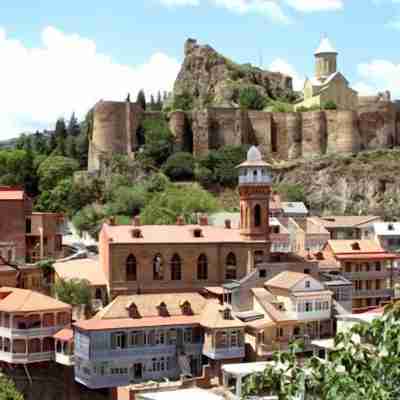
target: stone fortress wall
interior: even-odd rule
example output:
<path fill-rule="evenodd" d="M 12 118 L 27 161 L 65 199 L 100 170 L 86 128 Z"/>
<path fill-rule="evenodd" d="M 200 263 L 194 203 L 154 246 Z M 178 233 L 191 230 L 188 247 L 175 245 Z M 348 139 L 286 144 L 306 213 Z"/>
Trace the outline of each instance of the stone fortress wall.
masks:
<path fill-rule="evenodd" d="M 363 150 L 382 149 L 400 145 L 400 105 L 384 97 L 360 97 L 358 111 L 342 110 L 280 113 L 257 111 L 246 111 L 235 108 L 208 108 L 191 112 L 175 111 L 169 115 L 169 126 L 175 137 L 175 151 L 192 151 L 195 156 L 206 155 L 210 149 L 215 149 L 227 145 L 253 144 L 258 146 L 264 155 L 279 160 L 292 160 L 302 157 L 306 158 L 337 153 L 356 153 Z M 100 170 L 102 157 L 113 154 L 122 154 L 133 156 L 138 147 L 137 132 L 143 118 L 161 118 L 163 114 L 156 112 L 145 112 L 137 105 L 128 101 L 124 102 L 109 102 L 101 101 L 94 107 L 94 125 L 89 147 L 89 171 Z"/>

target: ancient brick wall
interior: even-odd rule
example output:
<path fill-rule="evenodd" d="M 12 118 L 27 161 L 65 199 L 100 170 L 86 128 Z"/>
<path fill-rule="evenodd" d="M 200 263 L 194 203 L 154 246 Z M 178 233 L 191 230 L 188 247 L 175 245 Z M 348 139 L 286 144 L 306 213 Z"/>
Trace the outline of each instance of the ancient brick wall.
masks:
<path fill-rule="evenodd" d="M 170 130 L 173 135 L 175 140 L 174 147 L 175 151 L 189 151 L 189 149 L 185 149 L 186 139 L 188 132 L 188 126 L 187 122 L 186 113 L 182 111 L 176 111 L 170 114 L 169 125 Z"/>
<path fill-rule="evenodd" d="M 245 143 L 253 144 L 257 144 L 259 147 L 259 149 L 264 156 L 270 155 L 271 151 L 271 140 L 272 118 L 272 114 L 267 112 L 257 111 L 248 111 L 248 117 L 249 129 L 247 129 L 246 141 Z"/>
<path fill-rule="evenodd" d="M 310 157 L 317 156 L 321 155 L 325 153 L 326 145 L 326 136 L 327 132 L 326 127 L 326 120 L 324 112 L 320 111 L 313 112 L 302 113 L 302 153 L 303 157 Z"/>

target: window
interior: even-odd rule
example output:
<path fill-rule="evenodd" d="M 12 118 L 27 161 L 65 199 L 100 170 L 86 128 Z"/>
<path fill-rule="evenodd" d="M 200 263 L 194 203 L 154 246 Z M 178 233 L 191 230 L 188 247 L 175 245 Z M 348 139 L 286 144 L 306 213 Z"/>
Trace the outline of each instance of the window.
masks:
<path fill-rule="evenodd" d="M 239 332 L 237 331 L 232 331 L 230 337 L 230 343 L 231 347 L 235 347 L 239 346 Z"/>
<path fill-rule="evenodd" d="M 263 262 L 264 254 L 264 252 L 260 250 L 254 252 L 254 259 L 255 265 L 256 265 Z"/>
<path fill-rule="evenodd" d="M 224 331 L 223 330 L 220 334 L 220 347 L 227 347 L 228 345 L 228 337 L 226 332 Z"/>
<path fill-rule="evenodd" d="M 200 229 L 195 229 L 193 232 L 195 238 L 200 238 L 204 235 L 202 235 L 202 230 Z"/>
<path fill-rule="evenodd" d="M 313 311 L 312 302 L 310 301 L 306 301 L 305 304 L 305 312 L 309 312 Z"/>
<path fill-rule="evenodd" d="M 207 257 L 205 254 L 201 254 L 198 259 L 197 268 L 197 279 L 200 280 L 207 280 L 208 278 L 208 262 Z"/>
<path fill-rule="evenodd" d="M 163 260 L 161 255 L 159 254 L 155 256 L 153 260 L 153 279 L 156 280 L 163 280 L 164 276 L 163 269 Z"/>
<path fill-rule="evenodd" d="M 353 250 L 361 250 L 360 247 L 360 246 L 358 242 L 354 242 L 351 246 Z"/>
<path fill-rule="evenodd" d="M 131 331 L 129 337 L 129 346 L 139 346 L 143 344 L 143 333 L 139 331 Z"/>
<path fill-rule="evenodd" d="M 381 288 L 381 281 L 380 280 L 376 280 L 376 290 L 380 290 Z"/>
<path fill-rule="evenodd" d="M 193 329 L 191 328 L 187 328 L 185 329 L 184 330 L 184 343 L 192 343 L 193 337 Z"/>
<path fill-rule="evenodd" d="M 174 254 L 171 260 L 171 280 L 181 280 L 182 278 L 181 263 L 181 259 L 179 255 L 178 254 Z"/>
<path fill-rule="evenodd" d="M 259 278 L 266 278 L 267 274 L 267 271 L 265 269 L 261 269 L 260 271 L 259 269 Z"/>
<path fill-rule="evenodd" d="M 347 262 L 345 264 L 345 272 L 350 273 L 351 271 L 351 263 Z"/>
<path fill-rule="evenodd" d="M 231 252 L 232 253 L 229 253 L 226 259 L 226 268 L 225 279 L 229 280 L 233 280 L 237 278 L 237 274 L 236 269 L 237 263 L 235 254 Z"/>
<path fill-rule="evenodd" d="M 26 233 L 28 234 L 32 233 L 32 225 L 31 218 L 26 218 Z"/>
<path fill-rule="evenodd" d="M 157 331 L 155 337 L 155 344 L 158 345 L 164 345 L 165 341 L 165 336 L 164 331 Z"/>
<path fill-rule="evenodd" d="M 284 332 L 283 328 L 280 327 L 276 329 L 276 337 L 278 338 L 282 338 L 284 336 Z"/>
<path fill-rule="evenodd" d="M 377 262 L 375 263 L 376 271 L 381 271 L 381 263 L 380 262 Z"/>
<path fill-rule="evenodd" d="M 177 333 L 176 329 L 170 329 L 168 333 L 168 343 L 171 345 L 175 345 L 177 341 Z"/>
<path fill-rule="evenodd" d="M 310 288 L 311 286 L 311 282 L 309 281 L 305 281 L 305 288 Z"/>
<path fill-rule="evenodd" d="M 225 308 L 223 311 L 223 316 L 224 320 L 230 320 L 232 319 L 231 310 L 229 308 Z"/>
<path fill-rule="evenodd" d="M 261 206 L 257 204 L 254 209 L 254 226 L 256 227 L 260 227 L 261 225 Z"/>
<path fill-rule="evenodd" d="M 124 349 L 126 346 L 126 338 L 125 333 L 121 332 L 116 332 L 111 335 L 111 345 L 112 349 Z"/>
<path fill-rule="evenodd" d="M 161 302 L 158 306 L 158 307 L 159 316 L 165 317 L 169 316 L 169 314 L 166 303 L 165 302 Z"/>
<path fill-rule="evenodd" d="M 136 257 L 132 254 L 128 256 L 126 262 L 126 280 L 129 281 L 136 281 L 137 277 L 137 264 Z"/>
<path fill-rule="evenodd" d="M 372 288 L 372 282 L 370 281 L 366 281 L 366 288 L 367 290 L 371 290 Z"/>

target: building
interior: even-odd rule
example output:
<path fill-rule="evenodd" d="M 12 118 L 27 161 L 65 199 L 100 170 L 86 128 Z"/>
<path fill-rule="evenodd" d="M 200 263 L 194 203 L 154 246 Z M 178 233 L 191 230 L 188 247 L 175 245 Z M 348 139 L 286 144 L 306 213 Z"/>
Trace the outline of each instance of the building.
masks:
<path fill-rule="evenodd" d="M 198 225 L 186 225 L 183 218 L 178 218 L 176 225 L 163 226 L 149 225 L 141 225 L 139 216 L 135 218 L 132 226 L 117 226 L 111 221 L 101 228 L 99 243 L 99 259 L 108 283 L 111 299 L 121 294 L 133 294 L 139 292 L 147 292 L 196 291 L 205 286 L 219 286 L 226 281 L 243 278 L 254 268 L 255 260 L 268 260 L 270 253 L 269 197 L 271 182 L 269 165 L 262 160 L 260 152 L 253 146 L 248 153 L 246 161 L 239 166 L 240 216 L 240 229 L 234 228 L 227 222 L 223 227 L 209 226 L 207 216 L 200 216 Z M 282 234 L 278 234 L 278 239 L 283 239 Z"/>
<path fill-rule="evenodd" d="M 336 316 L 352 312 L 353 298 L 352 294 L 353 292 L 352 282 L 348 279 L 344 278 L 342 275 L 337 273 L 321 272 L 320 276 L 320 280 L 324 285 L 326 289 L 332 291 L 333 307 L 333 314 Z"/>
<path fill-rule="evenodd" d="M 119 296 L 92 319 L 74 323 L 75 371 L 75 380 L 90 388 L 100 388 L 122 386 L 130 383 L 167 378 L 178 378 L 182 375 L 187 376 L 198 376 L 202 375 L 203 357 L 213 370 L 215 375 L 219 375 L 221 363 L 241 361 L 245 357 L 244 336 L 244 324 L 232 314 L 229 308 L 212 299 L 207 299 L 197 293 L 146 294 L 127 296 Z"/>
<path fill-rule="evenodd" d="M 61 252 L 62 238 L 61 228 L 64 217 L 60 214 L 52 213 L 32 213 L 32 201 L 21 187 L 0 186 L 0 218 L 2 222 L 0 229 L 0 254 L 6 261 L 20 264 L 25 262 L 32 263 L 45 258 L 58 258 Z"/>
<path fill-rule="evenodd" d="M 393 263 L 399 258 L 398 254 L 386 252 L 379 243 L 373 240 L 330 240 L 325 247 L 323 252 L 324 264 L 320 265 L 321 269 L 327 272 L 338 272 L 353 283 L 353 288 L 353 310 L 363 309 L 371 307 L 379 306 L 381 302 L 390 300 L 393 295 L 393 282 L 394 278 Z"/>
<path fill-rule="evenodd" d="M 283 216 L 287 218 L 302 219 L 303 219 L 307 217 L 309 213 L 307 208 L 303 202 L 281 202 L 282 212 L 283 210 Z"/>
<path fill-rule="evenodd" d="M 337 57 L 338 53 L 327 37 L 323 37 L 319 46 L 315 53 L 315 76 L 312 78 L 307 78 L 304 85 L 302 101 L 296 104 L 296 110 L 303 107 L 309 108 L 312 107 L 319 107 L 323 108 L 328 102 L 332 102 L 336 105 L 338 109 L 345 110 L 356 110 L 358 105 L 358 93 L 354 90 L 350 88 L 349 83 L 342 73 L 337 70 Z"/>
<path fill-rule="evenodd" d="M 34 291 L 9 287 L 2 287 L 0 290 L 0 361 L 13 364 L 28 364 L 53 360 L 54 356 L 54 340 L 53 335 L 62 329 L 70 326 L 71 320 L 71 306 L 69 305 Z"/>
<path fill-rule="evenodd" d="M 348 239 L 372 239 L 373 224 L 381 221 L 381 218 L 377 216 L 325 216 L 323 217 L 313 217 L 312 219 L 315 223 L 319 223 L 321 225 L 330 233 L 331 239 L 347 240 Z"/>
<path fill-rule="evenodd" d="M 318 338 L 329 337 L 333 336 L 332 313 L 332 292 L 326 289 L 322 283 L 309 275 L 288 271 L 284 271 L 266 282 L 263 288 L 253 288 L 252 291 L 254 296 L 253 313 L 258 313 L 259 317 L 251 321 L 246 322 L 246 341 L 250 346 L 253 360 L 270 359 L 274 351 L 287 350 L 291 341 L 298 338 L 305 343 L 305 350 L 309 350 L 310 340 Z"/>
<path fill-rule="evenodd" d="M 400 222 L 376 222 L 372 225 L 372 229 L 371 236 L 376 240 L 377 240 L 384 249 L 391 252 L 400 252 Z"/>

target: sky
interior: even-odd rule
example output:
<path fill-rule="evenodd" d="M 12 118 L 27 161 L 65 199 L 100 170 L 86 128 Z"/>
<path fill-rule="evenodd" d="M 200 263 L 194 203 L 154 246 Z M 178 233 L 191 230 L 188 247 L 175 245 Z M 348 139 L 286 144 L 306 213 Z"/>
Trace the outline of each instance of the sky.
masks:
<path fill-rule="evenodd" d="M 391 90 L 393 98 L 400 98 L 400 0 L 112 0 L 68 0 L 1 0 L 0 19 L 0 140 L 15 137 L 22 132 L 53 128 L 57 118 L 62 117 L 68 119 L 73 111 L 80 119 L 99 100 L 121 100 L 126 98 L 128 91 L 133 99 L 140 88 L 148 94 L 171 89 L 183 58 L 183 45 L 187 38 L 196 38 L 200 44 L 209 44 L 221 53 L 238 62 L 252 64 L 292 75 L 296 89 L 301 89 L 305 76 L 313 76 L 314 64 L 313 54 L 318 45 L 322 35 L 326 34 L 339 52 L 339 69 L 361 94 L 371 94 L 384 90 Z"/>

